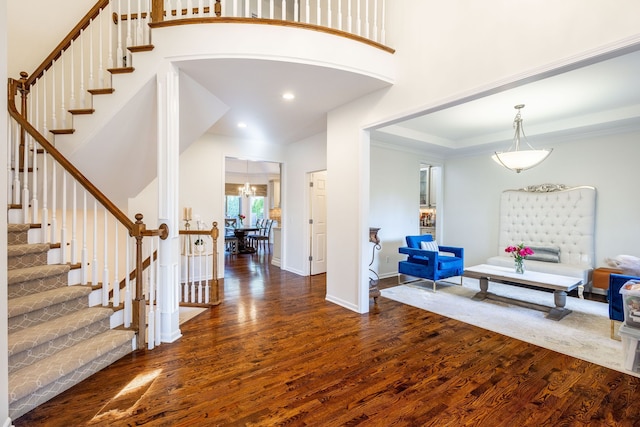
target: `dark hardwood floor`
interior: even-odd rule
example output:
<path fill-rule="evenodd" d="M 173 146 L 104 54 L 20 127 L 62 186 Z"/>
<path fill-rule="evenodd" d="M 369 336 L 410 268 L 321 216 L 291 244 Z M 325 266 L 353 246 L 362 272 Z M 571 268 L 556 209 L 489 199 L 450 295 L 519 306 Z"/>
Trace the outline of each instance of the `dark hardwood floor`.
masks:
<path fill-rule="evenodd" d="M 383 298 L 364 316 L 325 301 L 325 276 L 301 277 L 271 266 L 266 255 L 239 255 L 227 260 L 223 303 L 182 325 L 183 337 L 174 343 L 162 345 L 154 350 L 135 352 L 15 421 L 15 426 L 147 425 L 152 426 L 356 426 L 640 426 L 640 379 Z"/>

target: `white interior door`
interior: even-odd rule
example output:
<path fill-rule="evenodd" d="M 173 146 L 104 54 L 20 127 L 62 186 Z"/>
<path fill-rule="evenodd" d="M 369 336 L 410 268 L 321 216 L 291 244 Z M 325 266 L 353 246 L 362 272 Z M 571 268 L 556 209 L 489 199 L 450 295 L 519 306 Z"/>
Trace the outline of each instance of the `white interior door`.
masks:
<path fill-rule="evenodd" d="M 310 274 L 314 275 L 326 272 L 326 171 L 315 172 L 310 174 L 310 225 L 311 229 L 310 256 Z"/>

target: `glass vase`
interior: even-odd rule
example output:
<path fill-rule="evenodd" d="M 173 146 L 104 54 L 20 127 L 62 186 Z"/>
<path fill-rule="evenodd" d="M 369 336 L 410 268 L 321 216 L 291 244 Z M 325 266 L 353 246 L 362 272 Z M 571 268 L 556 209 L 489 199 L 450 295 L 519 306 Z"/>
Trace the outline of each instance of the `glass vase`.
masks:
<path fill-rule="evenodd" d="M 520 274 L 524 274 L 525 269 L 524 268 L 524 260 L 515 260 L 515 273 Z"/>

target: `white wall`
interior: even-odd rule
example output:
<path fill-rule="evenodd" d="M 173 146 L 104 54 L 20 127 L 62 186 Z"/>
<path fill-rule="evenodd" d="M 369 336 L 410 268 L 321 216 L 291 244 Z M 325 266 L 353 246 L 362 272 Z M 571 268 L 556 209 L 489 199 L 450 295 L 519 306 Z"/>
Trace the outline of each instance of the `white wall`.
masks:
<path fill-rule="evenodd" d="M 399 254 L 397 248 L 405 245 L 405 235 L 419 234 L 419 171 L 421 163 L 440 164 L 441 160 L 430 157 L 424 153 L 407 152 L 391 146 L 372 143 L 371 150 L 370 181 L 370 202 L 369 223 L 370 227 L 381 227 L 378 236 L 381 241 L 381 250 L 376 253 L 372 268 L 383 278 L 396 275 L 398 270 L 398 261 L 404 260 L 407 256 Z M 367 256 L 371 262 L 371 247 Z"/>
<path fill-rule="evenodd" d="M 283 179 L 281 191 L 282 197 L 282 253 L 281 268 L 302 275 L 309 275 L 309 230 L 308 219 L 310 215 L 309 210 L 309 200 L 308 173 L 327 169 L 326 156 L 326 133 L 320 133 L 301 141 L 286 146 L 286 159 L 283 171 Z"/>
<path fill-rule="evenodd" d="M 33 0 L 6 0 L 8 15 L 12 17 L 3 28 L 7 28 L 9 48 L 8 47 L 9 61 L 8 71 L 10 77 L 18 78 L 21 70 L 31 74 L 35 69 L 53 50 L 56 46 L 92 7 L 97 2 L 93 0 L 66 0 L 62 3 L 53 1 Z M 28 15 L 28 22 L 24 21 Z"/>

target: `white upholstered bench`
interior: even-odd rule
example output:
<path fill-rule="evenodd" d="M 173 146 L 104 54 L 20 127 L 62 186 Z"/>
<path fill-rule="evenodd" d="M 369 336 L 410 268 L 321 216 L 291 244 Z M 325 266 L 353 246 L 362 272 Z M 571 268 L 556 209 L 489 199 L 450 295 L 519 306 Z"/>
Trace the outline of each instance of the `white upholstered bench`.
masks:
<path fill-rule="evenodd" d="M 540 256 L 545 260 L 525 259 L 525 268 L 531 271 L 580 278 L 583 284 L 577 289 L 581 298 L 585 288 L 589 290 L 591 286 L 595 254 L 595 212 L 596 188 L 584 186 L 570 188 L 562 185 L 544 184 L 517 190 L 507 190 L 502 193 L 500 202 L 499 241 L 498 255 L 487 259 L 487 264 L 509 267 L 514 267 L 514 258 L 503 250 L 508 246 L 523 243 L 528 246 L 540 249 L 540 253 L 551 254 L 557 252 L 557 256 Z"/>

